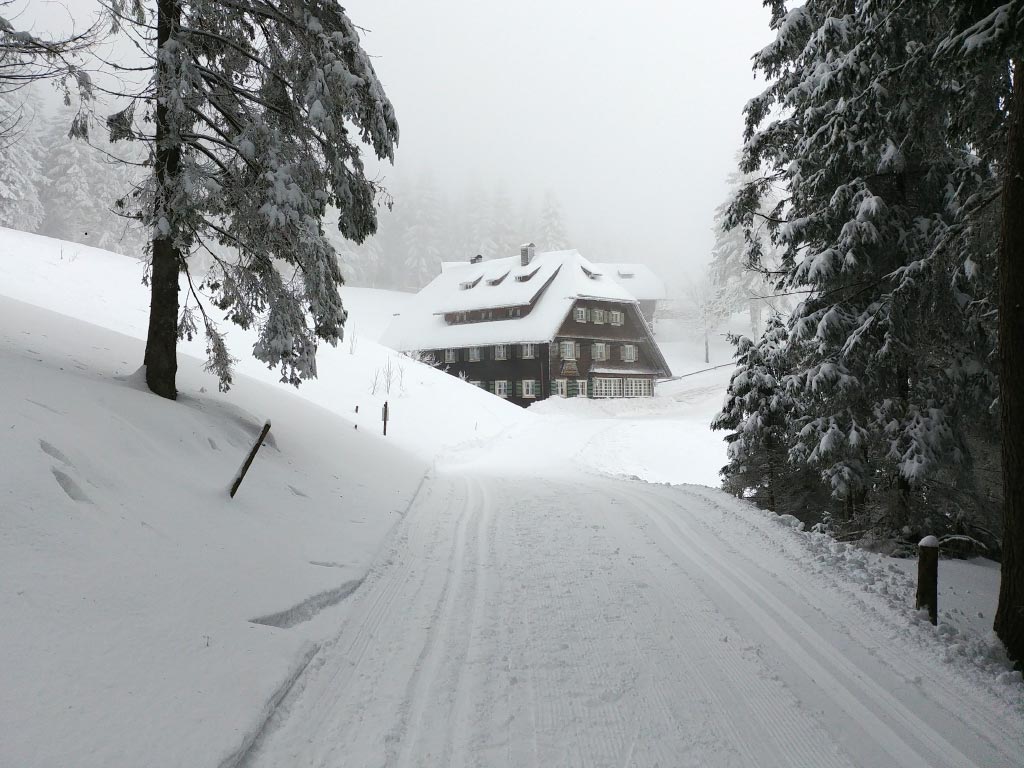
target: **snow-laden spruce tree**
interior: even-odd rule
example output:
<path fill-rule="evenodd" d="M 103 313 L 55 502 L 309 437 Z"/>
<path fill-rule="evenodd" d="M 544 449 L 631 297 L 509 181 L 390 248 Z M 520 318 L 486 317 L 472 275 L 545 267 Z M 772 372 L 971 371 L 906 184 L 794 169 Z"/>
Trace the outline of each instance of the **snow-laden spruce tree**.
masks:
<path fill-rule="evenodd" d="M 766 223 L 774 241 L 782 248 L 781 290 L 803 295 L 789 321 L 790 340 L 801 348 L 800 367 L 787 376 L 786 389 L 799 399 L 805 419 L 790 448 L 790 458 L 819 468 L 836 497 L 850 503 L 874 501 L 862 509 L 867 525 L 892 532 L 921 520 L 927 482 L 942 470 L 963 460 L 964 422 L 970 409 L 992 402 L 984 344 L 968 344 L 965 307 L 975 300 L 953 274 L 965 266 L 951 247 L 960 210 L 984 190 L 987 171 L 966 146 L 951 146 L 946 131 L 957 100 L 956 84 L 932 64 L 935 37 L 945 20 L 945 6 L 884 0 L 814 0 L 790 9 L 780 0 L 769 0 L 776 40 L 754 56 L 754 64 L 770 85 L 745 108 L 747 129 L 741 171 L 761 176 L 746 185 L 729 210 L 730 221 L 752 231 L 764 223 L 757 215 L 772 188 L 790 190 Z"/>
<path fill-rule="evenodd" d="M 114 202 L 123 186 L 120 174 L 121 166 L 105 161 L 100 151 L 84 141 L 69 137 L 68 130 L 76 115 L 74 110 L 65 108 L 49 118 L 40 134 L 42 183 L 41 198 L 45 212 L 40 231 L 48 236 L 117 251 L 119 242 L 118 233 L 124 225 L 112 211 Z"/>
<path fill-rule="evenodd" d="M 563 221 L 561 207 L 555 194 L 550 190 L 546 190 L 540 212 L 539 233 L 535 236 L 537 245 L 543 251 L 554 251 L 568 249 L 570 245 Z"/>
<path fill-rule="evenodd" d="M 35 124 L 36 113 L 28 97 L 29 89 L 7 92 L 0 90 L 0 226 L 35 232 L 42 221 L 44 212 L 39 193 L 42 181 L 39 160 L 41 149 Z"/>
<path fill-rule="evenodd" d="M 424 171 L 408 193 L 396 203 L 404 212 L 405 229 L 402 235 L 405 257 L 402 266 L 402 288 L 409 291 L 418 291 L 440 273 L 444 222 L 440 194 L 432 176 Z"/>
<path fill-rule="evenodd" d="M 10 96 L 36 83 L 49 81 L 61 91 L 67 104 L 74 94 L 82 102 L 88 103 L 93 95 L 92 80 L 87 70 L 82 67 L 82 58 L 99 39 L 106 19 L 96 19 L 91 26 L 60 37 L 45 36 L 20 26 L 24 9 L 13 0 L 0 0 L 0 95 Z M 0 145 L 17 136 L 21 123 L 16 113 L 0 114 Z"/>
<path fill-rule="evenodd" d="M 955 137 L 999 168 L 1001 178 L 996 190 L 1001 208 L 998 261 L 1000 425 L 1002 432 L 1003 536 L 1000 593 L 994 628 L 1013 659 L 1024 665 L 1024 386 L 1024 314 L 1019 309 L 1024 290 L 1024 198 L 1024 86 L 1021 79 L 1024 63 L 1024 4 L 1018 0 L 1000 3 L 961 2 L 952 4 L 945 36 L 937 45 L 934 59 L 960 86 L 951 124 Z M 979 205 L 963 218 L 977 230 Z"/>
<path fill-rule="evenodd" d="M 376 186 L 365 174 L 360 145 L 367 144 L 379 158 L 392 159 L 399 133 L 395 115 L 351 21 L 336 0 L 291 0 L 270 4 L 257 0 L 157 0 L 155 9 L 139 0 L 113 0 L 110 10 L 142 49 L 152 52 L 152 77 L 148 87 L 108 120 L 112 140 L 142 140 L 150 146 L 151 178 L 131 199 L 135 213 L 152 232 L 150 283 L 152 295 L 145 359 L 147 385 L 158 395 L 175 398 L 176 341 L 202 324 L 208 342 L 209 368 L 228 386 L 231 360 L 219 328 L 200 303 L 199 294 L 206 289 L 229 321 L 259 330 L 253 354 L 291 383 L 316 375 L 317 340 L 340 341 L 346 314 L 337 290 L 342 280 L 334 252 L 322 229 L 327 205 L 338 209 L 340 234 L 358 243 L 376 229 Z M 202 277 L 189 273 L 187 256 L 204 248 L 211 254 L 212 268 Z M 179 305 L 179 277 L 186 275 L 185 307 Z M 230 257 L 209 247 L 213 243 L 229 249 Z"/>

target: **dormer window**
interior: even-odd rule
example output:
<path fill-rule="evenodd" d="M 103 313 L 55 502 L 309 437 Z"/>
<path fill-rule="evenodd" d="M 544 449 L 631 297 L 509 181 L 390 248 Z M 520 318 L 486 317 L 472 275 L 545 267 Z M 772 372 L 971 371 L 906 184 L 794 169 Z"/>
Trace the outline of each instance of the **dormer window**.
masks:
<path fill-rule="evenodd" d="M 531 272 L 524 274 L 520 274 L 516 276 L 516 280 L 520 282 L 525 282 L 530 280 L 539 271 L 540 267 L 538 267 Z"/>
<path fill-rule="evenodd" d="M 634 277 L 636 273 L 629 271 L 625 271 L 619 270 L 618 273 L 619 276 L 624 279 L 630 279 Z"/>
<path fill-rule="evenodd" d="M 495 286 L 500 284 L 506 278 L 509 272 L 507 271 L 497 277 L 487 280 L 488 285 Z"/>
<path fill-rule="evenodd" d="M 460 290 L 466 290 L 471 289 L 479 283 L 483 276 L 479 276 L 474 279 L 466 281 L 460 283 Z"/>

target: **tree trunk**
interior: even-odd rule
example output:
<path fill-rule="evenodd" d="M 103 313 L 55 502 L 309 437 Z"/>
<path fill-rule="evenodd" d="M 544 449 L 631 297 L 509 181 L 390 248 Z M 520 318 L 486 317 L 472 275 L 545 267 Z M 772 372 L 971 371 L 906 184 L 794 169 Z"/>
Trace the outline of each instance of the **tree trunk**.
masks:
<path fill-rule="evenodd" d="M 151 305 L 145 359 L 147 385 L 155 394 L 171 399 L 176 399 L 176 353 L 178 310 L 178 282 L 181 259 L 180 249 L 174 242 L 175 230 L 170 227 L 156 230 L 152 246 Z M 157 207 L 166 210 L 172 204 L 168 200 L 168 187 L 173 185 L 178 174 L 181 154 L 180 143 L 172 137 L 166 103 L 158 100 L 155 117 Z M 158 13 L 157 28 L 158 51 L 162 50 L 177 29 L 180 20 L 181 8 L 179 0 L 159 0 L 157 4 Z M 163 59 L 157 59 L 158 92 L 164 92 L 174 77 L 174 73 Z"/>
<path fill-rule="evenodd" d="M 705 326 L 704 338 L 705 364 L 709 364 L 709 330 Z"/>
<path fill-rule="evenodd" d="M 1014 69 L 1011 115 L 1002 196 L 1002 220 L 999 258 L 999 334 L 1002 471 L 1004 494 L 1003 544 L 1000 591 L 994 629 L 1005 645 L 1011 658 L 1024 664 L 1024 385 L 1024 291 L 1024 134 L 1024 88 L 1021 81 L 1023 62 L 1016 61 Z"/>

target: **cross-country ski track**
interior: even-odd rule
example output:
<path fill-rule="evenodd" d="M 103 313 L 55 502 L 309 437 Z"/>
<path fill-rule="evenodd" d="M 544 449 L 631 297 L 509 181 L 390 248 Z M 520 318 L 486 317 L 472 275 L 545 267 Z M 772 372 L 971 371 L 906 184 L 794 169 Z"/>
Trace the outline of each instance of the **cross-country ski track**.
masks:
<path fill-rule="evenodd" d="M 353 601 L 347 621 L 306 667 L 239 762 L 245 766 L 914 766 L 1020 766 L 1023 754 L 1020 709 L 999 702 L 999 695 L 960 683 L 956 667 L 936 660 L 928 631 L 839 573 L 832 573 L 797 534 L 716 491 L 698 487 L 667 487 L 601 477 L 502 477 L 463 467 L 432 472 Z M 922 634 L 921 654 L 898 639 L 909 632 Z"/>

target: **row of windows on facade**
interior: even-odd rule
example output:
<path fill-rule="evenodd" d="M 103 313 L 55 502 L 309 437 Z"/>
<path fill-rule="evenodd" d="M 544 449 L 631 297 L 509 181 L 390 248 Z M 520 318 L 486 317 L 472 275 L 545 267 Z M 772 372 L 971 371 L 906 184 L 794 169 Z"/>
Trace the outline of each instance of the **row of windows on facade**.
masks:
<path fill-rule="evenodd" d="M 583 397 L 592 396 L 596 398 L 619 397 L 653 397 L 653 383 L 650 379 L 599 377 L 594 377 L 592 384 L 586 379 L 555 379 L 552 383 L 552 395 L 563 397 Z M 489 391 L 501 397 L 508 397 L 514 393 L 515 397 L 534 398 L 540 396 L 541 390 L 540 381 L 529 379 L 520 381 L 500 380 L 489 382 L 470 380 L 470 384 Z"/>
<path fill-rule="evenodd" d="M 517 318 L 522 316 L 522 308 L 518 307 L 511 307 L 506 309 L 481 310 L 478 315 L 468 312 L 460 312 L 446 316 L 449 322 L 456 323 L 462 323 L 475 322 L 479 320 L 492 320 L 510 318 Z"/>
<path fill-rule="evenodd" d="M 611 325 L 620 326 L 624 324 L 625 316 L 623 312 L 618 310 L 608 310 L 597 308 L 576 307 L 574 310 L 574 320 L 580 323 L 591 322 L 595 324 L 603 324 L 607 323 Z"/>
<path fill-rule="evenodd" d="M 575 307 L 574 312 L 574 320 L 579 323 L 609 324 L 615 326 L 624 326 L 625 318 L 624 312 L 617 310 L 608 310 L 596 308 Z M 521 317 L 521 307 L 510 308 L 505 309 L 481 310 L 478 316 L 469 312 L 459 312 L 449 316 L 449 322 L 460 323 L 473 322 L 477 320 L 489 320 Z"/>
<path fill-rule="evenodd" d="M 581 348 L 579 342 L 567 341 L 561 341 L 558 346 L 560 358 L 564 360 L 577 360 L 580 356 Z M 612 358 L 612 345 L 605 342 L 599 342 L 591 344 L 591 358 L 596 361 L 606 361 Z M 620 361 L 625 362 L 636 362 L 638 358 L 637 346 L 633 344 L 622 344 L 619 351 Z M 520 359 L 534 359 L 537 355 L 537 345 L 532 343 L 519 344 L 520 350 Z M 510 345 L 494 345 L 493 350 L 493 360 L 500 361 L 509 359 Z M 480 362 L 483 358 L 483 347 L 469 347 L 467 351 L 466 362 Z M 444 363 L 459 363 L 459 350 L 455 348 L 449 348 L 444 351 Z"/>

